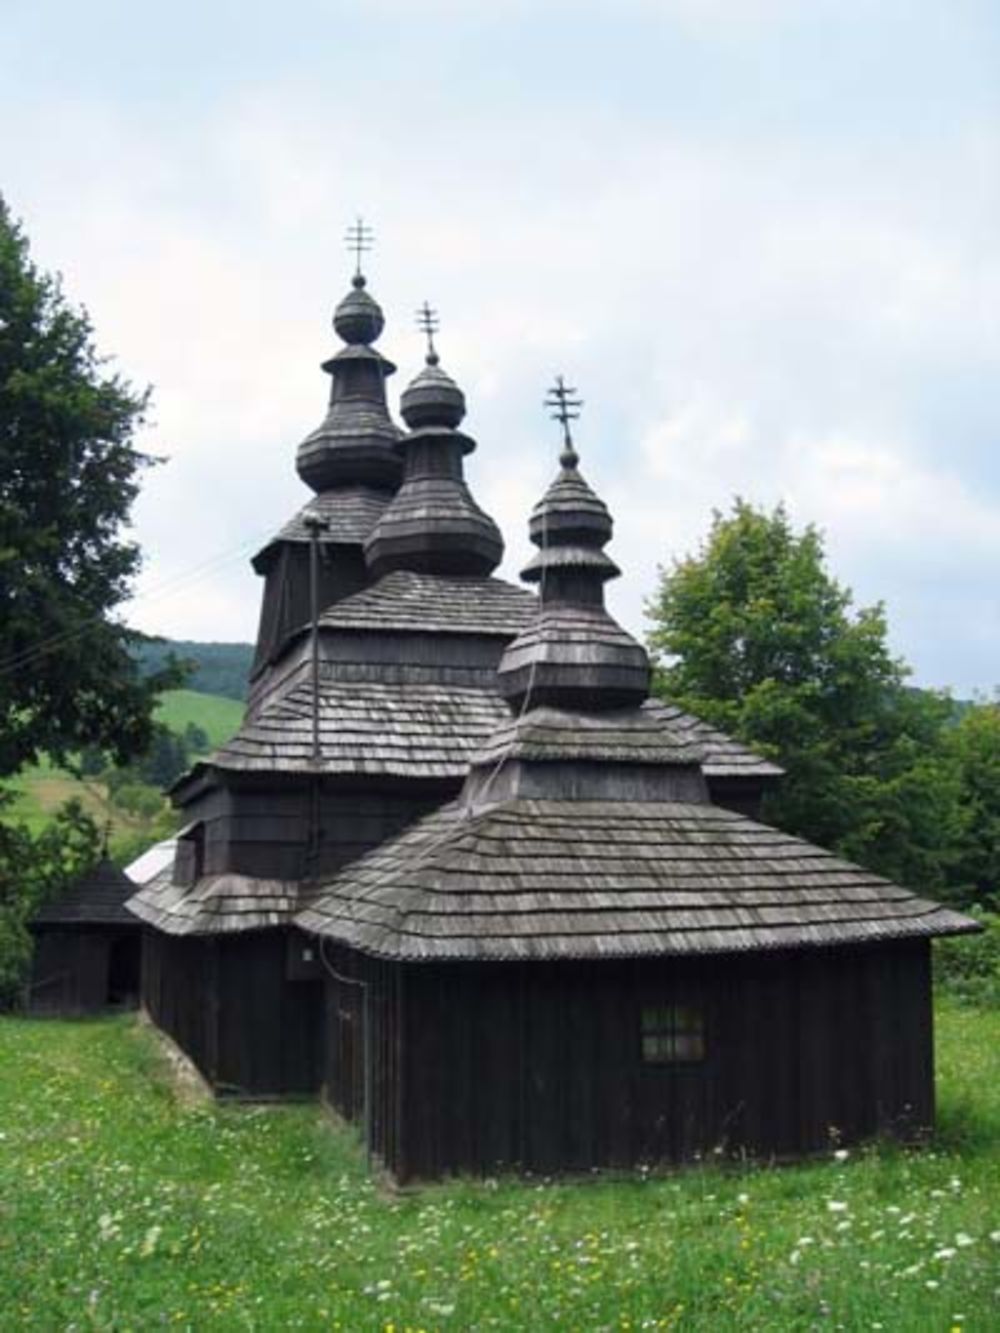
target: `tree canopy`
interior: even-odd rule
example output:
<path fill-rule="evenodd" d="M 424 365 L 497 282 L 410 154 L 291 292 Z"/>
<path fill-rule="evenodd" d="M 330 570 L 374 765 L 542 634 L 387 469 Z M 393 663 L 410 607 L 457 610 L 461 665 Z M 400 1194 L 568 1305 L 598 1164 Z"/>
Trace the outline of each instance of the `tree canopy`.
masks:
<path fill-rule="evenodd" d="M 697 553 L 664 570 L 648 613 L 653 623 L 649 644 L 658 656 L 657 689 L 672 701 L 725 730 L 785 767 L 787 777 L 765 803 L 765 818 L 791 832 L 828 847 L 912 887 L 941 891 L 956 883 L 956 864 L 969 825 L 968 802 L 959 765 L 949 756 L 944 739 L 954 717 L 949 699 L 907 687 L 908 668 L 889 651 L 884 607 L 854 608 L 851 594 L 827 572 L 822 536 L 813 526 L 796 533 L 783 506 L 767 513 L 737 498 L 729 515 L 715 513 L 709 536 Z"/>
<path fill-rule="evenodd" d="M 45 751 L 57 759 L 89 745 L 99 745 L 123 760 L 146 749 L 151 739 L 151 709 L 168 675 L 143 679 L 127 647 L 135 636 L 111 617 L 127 595 L 140 561 L 139 549 L 125 534 L 142 470 L 151 460 L 135 448 L 132 436 L 142 421 L 149 397 L 106 368 L 95 348 L 88 316 L 67 304 L 59 280 L 38 271 L 30 259 L 27 240 L 0 197 L 0 741 L 0 776 L 9 775 Z"/>

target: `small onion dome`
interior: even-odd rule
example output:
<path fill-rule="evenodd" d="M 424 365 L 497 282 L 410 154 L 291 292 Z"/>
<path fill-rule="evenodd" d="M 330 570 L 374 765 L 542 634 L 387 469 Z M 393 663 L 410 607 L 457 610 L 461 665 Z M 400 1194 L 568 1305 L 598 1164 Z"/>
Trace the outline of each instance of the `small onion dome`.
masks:
<path fill-rule="evenodd" d="M 465 416 L 466 410 L 464 394 L 451 377 L 440 368 L 436 354 L 430 353 L 425 366 L 402 393 L 400 403 L 401 415 L 408 426 L 414 431 L 425 426 L 441 426 L 457 428 Z"/>
<path fill-rule="evenodd" d="M 370 574 L 377 579 L 394 570 L 481 577 L 494 571 L 503 556 L 503 541 L 496 523 L 476 503 L 464 478 L 463 456 L 475 449 L 475 441 L 455 428 L 465 415 L 465 397 L 452 379 L 439 367 L 437 355 L 432 349 L 427 356 L 427 363 L 402 395 L 401 411 L 411 431 L 400 442 L 404 465 L 403 483 L 364 544 Z"/>
<path fill-rule="evenodd" d="M 353 280 L 352 289 L 338 306 L 333 319 L 335 331 L 348 344 L 323 364 L 323 369 L 332 379 L 329 406 L 325 419 L 298 447 L 296 465 L 300 478 L 318 494 L 337 486 L 360 485 L 391 491 L 398 486 L 402 470 L 396 447 L 402 432 L 391 420 L 386 402 L 385 381 L 395 370 L 395 365 L 370 346 L 378 337 L 385 325 L 381 308 L 365 289 L 365 278 L 358 273 Z"/>
<path fill-rule="evenodd" d="M 360 273 L 354 277 L 351 290 L 337 306 L 333 318 L 333 326 L 338 336 L 349 345 L 370 345 L 377 340 L 384 328 L 384 316 L 380 306 L 365 289 L 365 278 Z"/>
<path fill-rule="evenodd" d="M 507 646 L 497 671 L 501 691 L 513 708 L 529 705 L 598 712 L 640 704 L 648 696 L 650 669 L 647 654 L 640 644 L 610 617 L 604 606 L 603 584 L 621 572 L 602 549 L 612 534 L 612 520 L 608 509 L 578 472 L 578 458 L 567 438 L 559 474 L 533 512 L 530 521 L 530 538 L 540 549 L 522 573 L 523 580 L 540 584 L 540 610 L 538 619 Z"/>
<path fill-rule="evenodd" d="M 564 465 L 542 499 L 535 507 L 529 521 L 529 535 L 534 544 L 540 546 L 557 542 L 599 547 L 610 541 L 613 530 L 613 521 L 606 505 L 594 492 L 576 468 L 575 455 L 572 466 Z"/>

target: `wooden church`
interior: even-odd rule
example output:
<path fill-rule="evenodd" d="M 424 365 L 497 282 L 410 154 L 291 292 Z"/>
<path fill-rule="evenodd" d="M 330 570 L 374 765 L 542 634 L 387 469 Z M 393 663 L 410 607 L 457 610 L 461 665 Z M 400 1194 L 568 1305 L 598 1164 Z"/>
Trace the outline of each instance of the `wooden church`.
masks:
<path fill-rule="evenodd" d="M 470 493 L 463 467 L 476 442 L 462 431 L 465 397 L 439 363 L 429 311 L 427 363 L 400 396 L 404 431 L 390 419 L 384 383 L 396 368 L 375 348 L 385 321 L 359 270 L 333 321 L 343 346 L 324 366 L 332 381 L 327 417 L 298 449 L 297 471 L 315 494 L 254 560 L 265 588 L 246 720 L 235 737 L 175 786 L 184 821 L 173 864 L 129 901 L 143 928 L 142 1003 L 220 1093 L 254 1097 L 319 1095 L 360 1127 L 371 1155 L 398 1180 L 509 1170 L 555 1172 L 676 1161 L 714 1152 L 793 1157 L 877 1133 L 917 1134 L 933 1124 L 930 937 L 976 929 L 975 923 L 757 821 L 761 796 L 781 771 L 695 719 L 650 697 L 647 653 L 604 609 L 603 584 L 619 572 L 606 551 L 613 520 L 582 475 L 569 427 L 575 404 L 560 382 L 553 400 L 565 434 L 558 474 L 529 519 L 536 553 L 519 587 L 494 577 L 504 549 L 499 529 Z"/>

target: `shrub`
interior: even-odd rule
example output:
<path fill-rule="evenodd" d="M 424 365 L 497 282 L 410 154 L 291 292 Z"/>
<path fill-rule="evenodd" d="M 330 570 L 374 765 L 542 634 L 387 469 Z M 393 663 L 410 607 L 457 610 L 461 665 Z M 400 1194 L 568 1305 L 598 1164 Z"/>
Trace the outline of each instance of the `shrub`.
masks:
<path fill-rule="evenodd" d="M 965 1003 L 989 1007 L 1000 1007 L 1000 916 L 973 908 L 970 913 L 985 926 L 983 934 L 947 938 L 936 941 L 934 948 L 935 981 L 942 991 Z"/>

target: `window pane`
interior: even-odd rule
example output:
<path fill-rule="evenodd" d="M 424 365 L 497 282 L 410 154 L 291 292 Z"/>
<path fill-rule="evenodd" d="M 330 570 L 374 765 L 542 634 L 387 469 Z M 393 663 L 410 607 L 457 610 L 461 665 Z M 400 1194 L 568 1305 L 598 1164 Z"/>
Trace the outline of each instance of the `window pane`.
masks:
<path fill-rule="evenodd" d="M 645 1063 L 692 1063 L 705 1060 L 704 1014 L 700 1008 L 690 1005 L 644 1005 L 640 1012 L 641 1059 Z"/>

